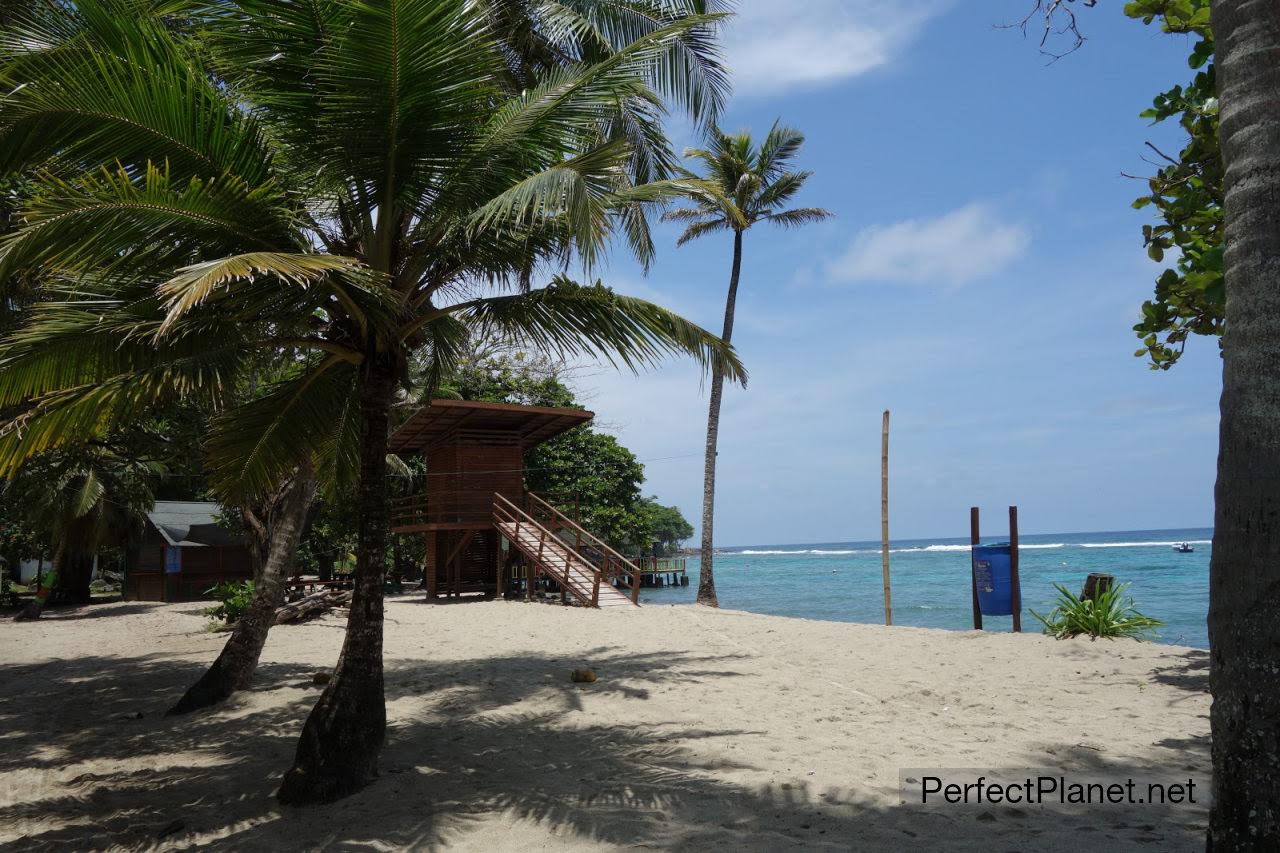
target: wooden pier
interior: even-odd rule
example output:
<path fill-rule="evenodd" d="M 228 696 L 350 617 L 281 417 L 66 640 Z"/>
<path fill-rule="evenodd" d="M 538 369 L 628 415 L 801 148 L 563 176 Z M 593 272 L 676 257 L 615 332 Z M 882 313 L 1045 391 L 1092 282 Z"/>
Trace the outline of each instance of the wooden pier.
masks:
<path fill-rule="evenodd" d="M 689 579 L 687 571 L 687 557 L 641 557 L 634 560 L 635 564 L 639 567 L 641 575 L 641 586 L 646 587 L 683 586 L 689 586 Z"/>

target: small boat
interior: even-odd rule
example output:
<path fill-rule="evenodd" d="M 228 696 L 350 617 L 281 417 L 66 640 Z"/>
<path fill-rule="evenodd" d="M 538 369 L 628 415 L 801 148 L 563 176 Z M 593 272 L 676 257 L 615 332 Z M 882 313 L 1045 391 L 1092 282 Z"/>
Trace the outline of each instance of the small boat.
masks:
<path fill-rule="evenodd" d="M 1186 542 L 1182 542 L 1174 545 L 1173 548 L 1177 553 L 1190 553 L 1194 552 L 1193 546 Z"/>

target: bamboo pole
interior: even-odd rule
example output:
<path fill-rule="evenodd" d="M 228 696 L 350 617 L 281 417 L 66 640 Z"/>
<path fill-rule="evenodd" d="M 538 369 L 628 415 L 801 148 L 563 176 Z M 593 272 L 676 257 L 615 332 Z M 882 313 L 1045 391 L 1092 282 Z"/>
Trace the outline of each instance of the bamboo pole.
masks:
<path fill-rule="evenodd" d="M 889 544 L 888 495 L 888 464 L 890 412 L 886 409 L 883 414 L 882 437 L 881 520 L 882 555 L 882 566 L 885 622 L 886 626 L 892 625 L 891 616 L 890 567 Z"/>

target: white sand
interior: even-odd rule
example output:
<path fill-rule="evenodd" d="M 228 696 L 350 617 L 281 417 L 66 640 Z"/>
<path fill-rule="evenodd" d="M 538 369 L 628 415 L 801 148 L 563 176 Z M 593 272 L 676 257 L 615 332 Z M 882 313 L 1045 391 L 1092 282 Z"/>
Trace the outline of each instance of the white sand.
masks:
<path fill-rule="evenodd" d="M 649 607 L 633 613 L 604 613 L 525 603 L 428 604 L 406 595 L 389 603 L 386 646 L 389 732 L 379 781 L 354 797 L 325 808 L 282 810 L 271 797 L 317 692 L 309 676 L 335 662 L 344 623 L 337 617 L 273 629 L 255 687 L 212 713 L 167 719 L 162 712 L 214 657 L 224 638 L 206 632 L 199 606 L 123 603 L 53 615 L 37 625 L 0 623 L 0 845 L 172 849 L 207 844 L 226 849 L 662 849 L 1202 850 L 1208 765 L 1207 655 L 1202 651 L 1128 641 L 1102 642 L 817 622 L 688 607 Z M 923 811 L 899 803 L 898 769 L 920 767 L 1052 768 L 1114 779 L 1201 780 L 1197 807 L 1114 806 L 1073 812 L 994 806 Z M 567 674 L 582 665 L 599 673 L 596 684 L 572 685 Z"/>

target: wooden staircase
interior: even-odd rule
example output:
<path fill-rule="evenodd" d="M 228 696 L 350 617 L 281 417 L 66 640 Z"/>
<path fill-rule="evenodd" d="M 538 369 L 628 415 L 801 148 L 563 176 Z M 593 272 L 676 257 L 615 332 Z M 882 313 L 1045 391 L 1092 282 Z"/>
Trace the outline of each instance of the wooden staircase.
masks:
<path fill-rule="evenodd" d="M 521 508 L 501 494 L 494 495 L 494 525 L 528 561 L 530 570 L 526 593 L 531 592 L 539 576 L 548 576 L 557 582 L 565 596 L 571 596 L 584 606 L 628 610 L 637 607 L 641 576 L 639 568 L 546 501 L 534 494 L 526 493 L 526 508 Z M 620 581 L 629 589 L 630 596 L 616 588 L 614 584 Z"/>

